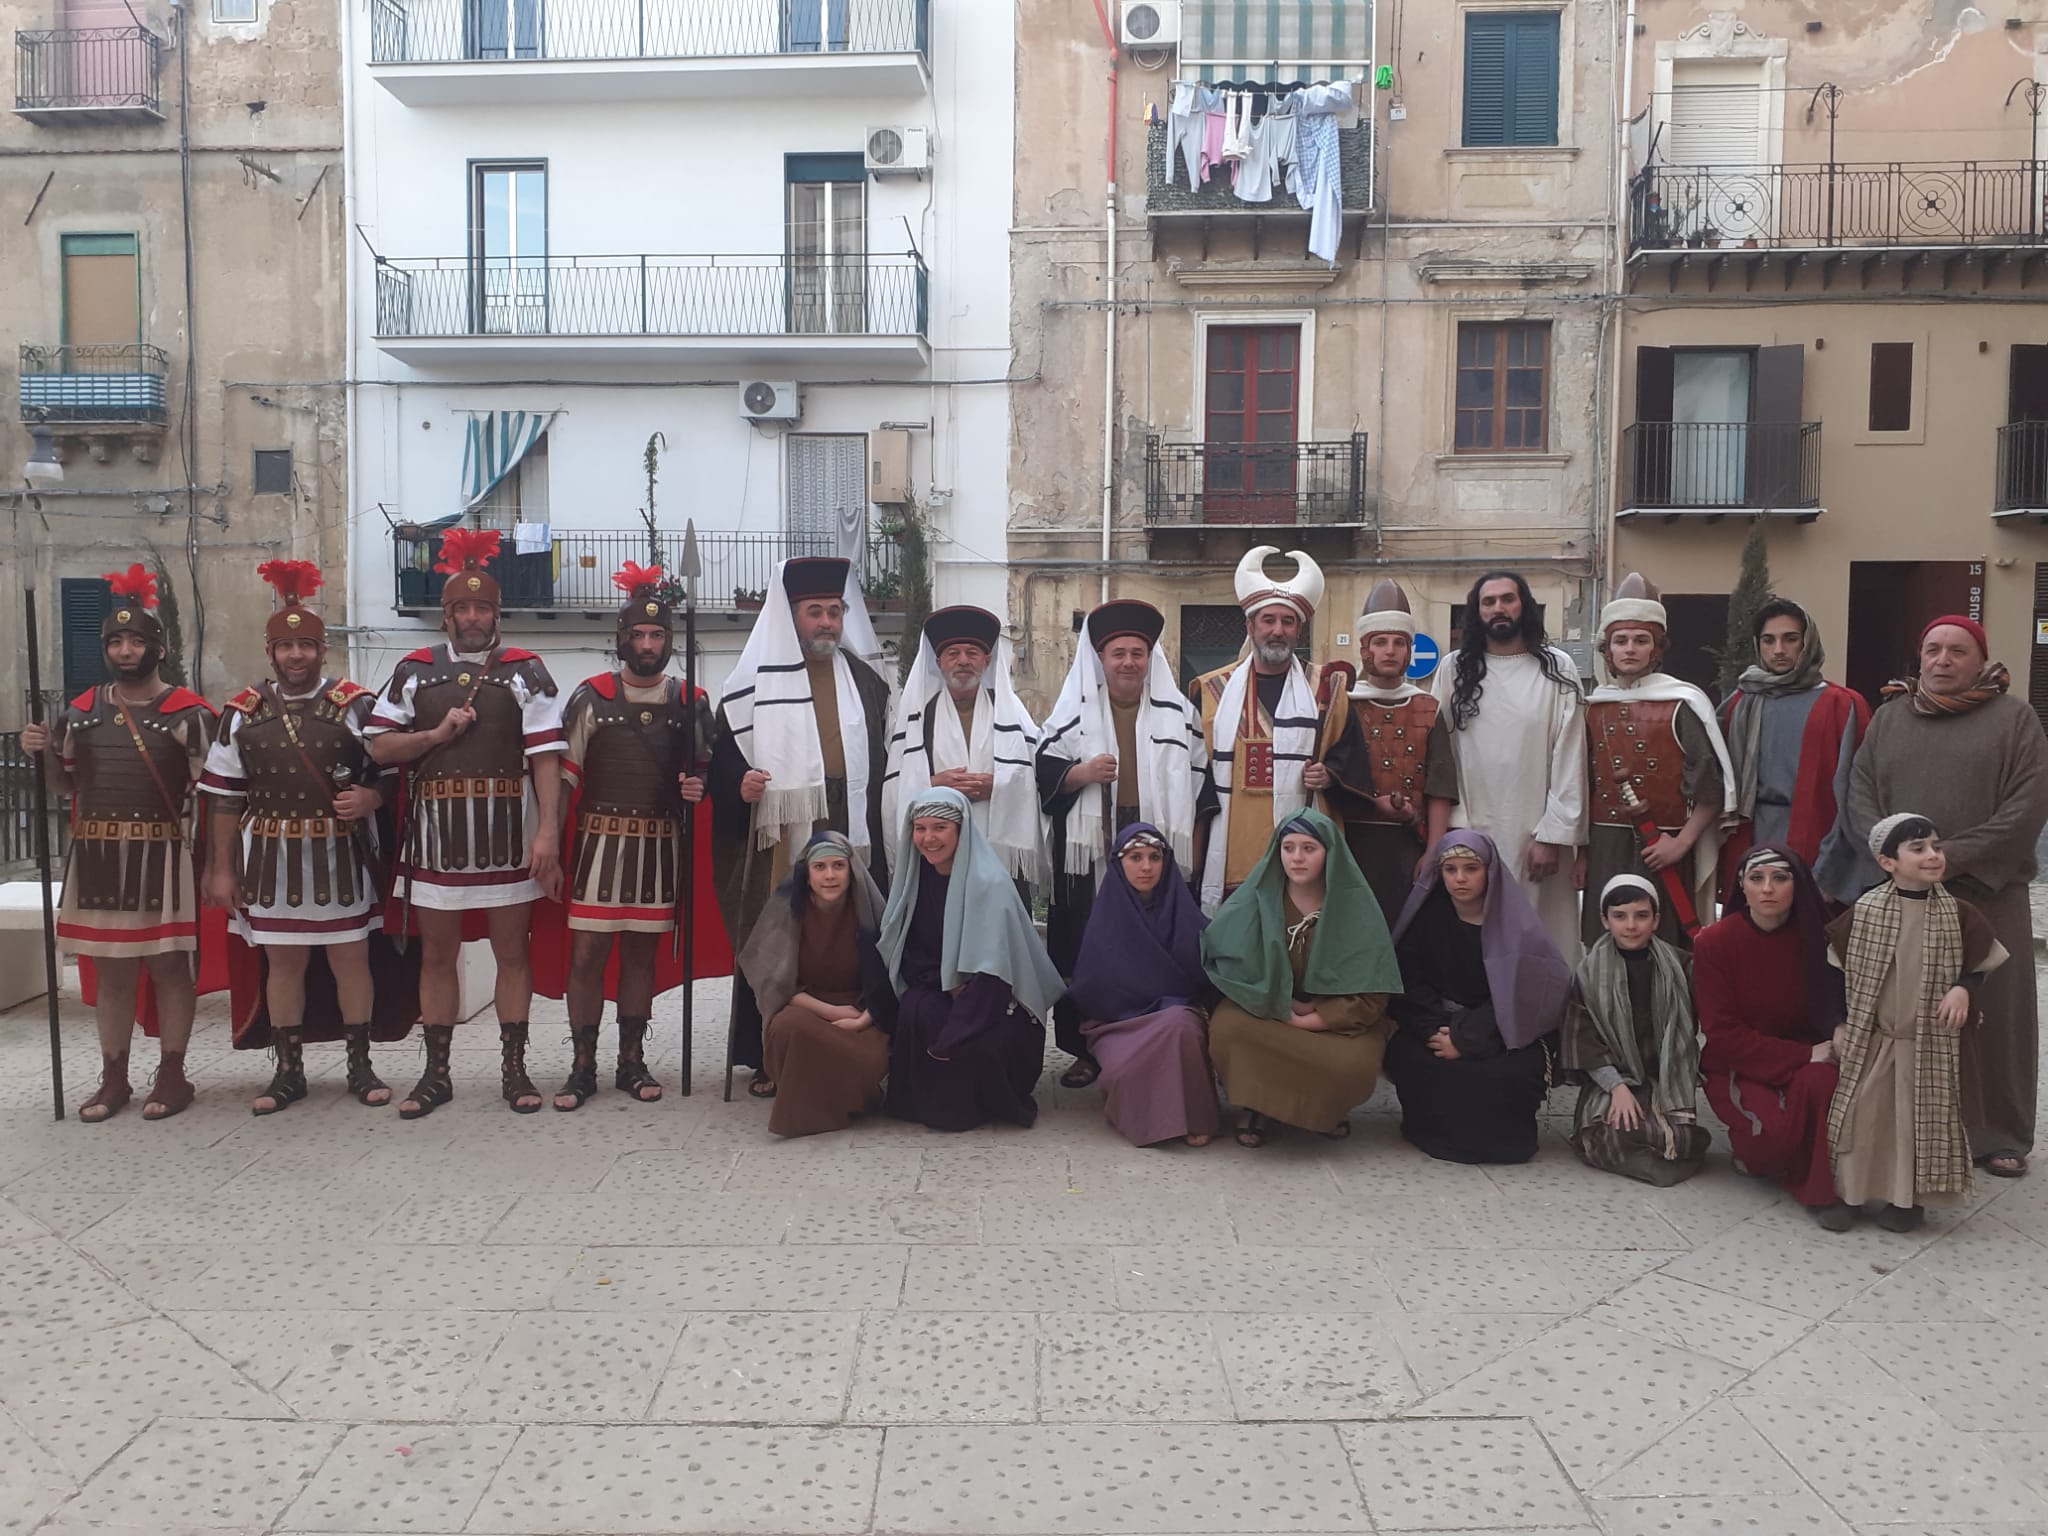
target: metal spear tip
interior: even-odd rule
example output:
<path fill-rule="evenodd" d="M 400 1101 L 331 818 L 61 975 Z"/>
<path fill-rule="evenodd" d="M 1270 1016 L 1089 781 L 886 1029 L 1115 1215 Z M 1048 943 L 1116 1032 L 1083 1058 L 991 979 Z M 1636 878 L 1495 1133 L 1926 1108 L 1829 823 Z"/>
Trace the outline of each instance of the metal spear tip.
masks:
<path fill-rule="evenodd" d="M 693 518 L 686 521 L 685 537 L 677 575 L 687 580 L 694 580 L 702 575 L 701 559 Z"/>

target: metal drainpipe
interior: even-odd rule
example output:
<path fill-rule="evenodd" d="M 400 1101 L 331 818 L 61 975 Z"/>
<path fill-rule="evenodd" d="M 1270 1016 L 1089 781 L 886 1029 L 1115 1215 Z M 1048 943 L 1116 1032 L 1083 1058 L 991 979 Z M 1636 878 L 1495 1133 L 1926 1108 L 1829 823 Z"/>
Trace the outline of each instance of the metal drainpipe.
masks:
<path fill-rule="evenodd" d="M 1107 139 L 1105 229 L 1105 352 L 1102 445 L 1103 470 L 1100 517 L 1100 559 L 1102 563 L 1098 602 L 1109 600 L 1114 478 L 1115 474 L 1114 445 L 1116 374 L 1116 338 L 1115 323 L 1119 293 L 1117 263 L 1117 167 L 1119 114 L 1118 45 L 1102 0 L 1093 1 L 1109 53 L 1109 98 Z"/>
<path fill-rule="evenodd" d="M 1627 227 L 1628 137 L 1632 100 L 1637 0 L 1627 0 L 1619 47 L 1622 63 L 1621 94 L 1617 109 L 1613 146 L 1615 169 L 1609 180 L 1610 215 L 1609 234 L 1613 255 L 1609 273 L 1610 297 L 1605 311 L 1614 336 L 1608 354 L 1607 448 L 1604 481 L 1589 500 L 1595 525 L 1591 530 L 1599 556 L 1594 565 L 1594 588 L 1588 608 L 1589 633 L 1594 630 L 1605 589 L 1611 591 L 1615 559 L 1614 514 L 1618 510 L 1621 418 L 1621 376 L 1624 343 L 1621 306 L 1626 277 L 1628 231 Z"/>

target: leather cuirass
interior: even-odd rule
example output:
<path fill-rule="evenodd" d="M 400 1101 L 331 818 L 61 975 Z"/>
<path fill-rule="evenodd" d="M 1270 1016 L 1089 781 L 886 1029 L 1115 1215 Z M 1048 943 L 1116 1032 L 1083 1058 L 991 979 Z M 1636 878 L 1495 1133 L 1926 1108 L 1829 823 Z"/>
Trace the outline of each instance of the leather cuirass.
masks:
<path fill-rule="evenodd" d="M 377 774 L 366 750 L 350 730 L 346 718 L 347 706 L 336 704 L 327 688 L 308 699 L 282 700 L 268 689 L 260 691 L 255 708 L 244 715 L 235 733 L 247 785 L 245 814 L 300 817 L 328 815 L 335 793 L 370 782 Z M 299 742 L 294 744 L 280 707 L 289 714 Z"/>
<path fill-rule="evenodd" d="M 74 817 L 80 819 L 152 822 L 178 819 L 183 813 L 190 798 L 190 764 L 179 727 L 185 723 L 182 711 L 166 715 L 149 706 L 129 706 L 128 713 L 150 762 L 146 765 L 127 727 L 103 690 L 96 691 L 90 711 L 73 711 L 67 726 L 70 751 L 75 761 Z"/>
<path fill-rule="evenodd" d="M 525 770 L 523 709 L 511 685 L 518 666 L 499 661 L 487 668 L 437 655 L 435 661 L 423 670 L 414 692 L 412 730 L 433 730 L 450 711 L 467 703 L 476 711 L 476 720 L 466 731 L 424 759 L 416 774 L 420 783 L 471 776 L 523 777 Z M 483 683 L 478 687 L 478 671 L 483 671 Z"/>
<path fill-rule="evenodd" d="M 1428 694 L 1422 694 L 1396 704 L 1355 698 L 1350 701 L 1351 714 L 1357 722 L 1367 752 L 1371 794 L 1400 795 L 1416 803 L 1423 793 L 1429 736 L 1440 708 L 1439 701 Z"/>
<path fill-rule="evenodd" d="M 1683 826 L 1688 815 L 1684 789 L 1684 754 L 1676 733 L 1676 713 L 1682 706 L 1675 700 L 1614 701 L 1589 702 L 1585 712 L 1593 823 L 1637 827 L 1646 819 L 1667 830 Z M 1624 802 L 1619 785 L 1627 781 L 1641 805 L 1633 809 Z"/>
<path fill-rule="evenodd" d="M 680 685 L 669 679 L 661 703 L 635 703 L 622 690 L 611 700 L 592 692 L 591 730 L 581 773 L 582 808 L 586 813 L 676 816 L 682 813 L 677 780 L 685 762 L 688 719 L 681 705 Z"/>

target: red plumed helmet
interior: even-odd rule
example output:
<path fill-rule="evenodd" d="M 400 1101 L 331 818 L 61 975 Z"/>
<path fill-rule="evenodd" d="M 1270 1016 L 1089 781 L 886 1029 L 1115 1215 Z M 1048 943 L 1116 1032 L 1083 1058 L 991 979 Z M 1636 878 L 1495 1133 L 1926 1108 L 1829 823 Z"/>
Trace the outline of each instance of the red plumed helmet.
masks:
<path fill-rule="evenodd" d="M 664 573 L 659 566 L 642 566 L 630 561 L 623 564 L 613 579 L 615 586 L 630 596 L 645 588 L 658 587 L 664 581 Z"/>
<path fill-rule="evenodd" d="M 313 595 L 324 583 L 324 576 L 313 562 L 301 560 L 268 560 L 256 567 L 258 576 L 273 587 L 279 596 L 288 605 L 301 603 Z"/>
<path fill-rule="evenodd" d="M 157 605 L 157 578 L 140 562 L 132 564 L 125 572 L 102 573 L 115 596 L 131 598 L 142 607 L 151 608 Z"/>
<path fill-rule="evenodd" d="M 441 558 L 434 568 L 437 572 L 452 575 L 480 567 L 499 554 L 501 536 L 497 530 L 454 527 L 442 534 Z"/>

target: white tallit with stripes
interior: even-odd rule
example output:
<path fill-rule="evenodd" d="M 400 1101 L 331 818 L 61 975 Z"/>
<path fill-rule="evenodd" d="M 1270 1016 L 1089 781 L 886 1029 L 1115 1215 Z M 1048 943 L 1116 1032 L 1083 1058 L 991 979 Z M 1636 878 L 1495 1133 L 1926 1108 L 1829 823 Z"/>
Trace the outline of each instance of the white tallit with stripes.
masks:
<path fill-rule="evenodd" d="M 1214 742 L 1210 744 L 1209 767 L 1221 807 L 1211 824 L 1200 887 L 1202 909 L 1211 913 L 1222 900 L 1229 841 L 1237 734 L 1247 706 L 1247 691 L 1253 689 L 1254 662 L 1248 657 L 1235 668 L 1226 683 L 1213 717 Z M 1308 797 L 1302 783 L 1303 772 L 1317 749 L 1318 720 L 1314 688 L 1302 663 L 1290 660 L 1272 730 L 1273 762 L 1272 818 L 1275 828 L 1307 805 Z"/>
<path fill-rule="evenodd" d="M 770 780 L 754 813 L 754 846 L 767 850 L 794 832 L 802 841 L 828 813 L 824 766 L 807 668 L 789 604 L 783 597 L 783 563 L 778 562 L 768 587 L 769 598 L 718 700 L 735 745 L 751 767 L 767 772 Z M 849 570 L 841 646 L 833 658 L 840 731 L 847 776 L 848 839 L 864 858 L 870 858 L 868 804 L 870 749 L 865 708 L 854 681 L 849 652 L 873 665 L 882 650 L 859 592 L 857 570 Z"/>
<path fill-rule="evenodd" d="M 970 815 L 1012 876 L 1039 883 L 1046 875 L 1045 842 L 1033 763 L 1041 732 L 1013 688 L 1008 638 L 998 637 L 977 700 L 971 737 L 965 732 L 928 639 L 920 638 L 918 655 L 898 697 L 882 793 L 883 824 L 889 835 L 891 868 L 898 854 L 896 835 L 910 804 L 931 785 L 931 773 L 950 769 L 992 773 L 994 782 L 989 800 L 970 803 Z M 931 753 L 924 752 L 927 716 L 931 724 Z"/>
<path fill-rule="evenodd" d="M 1197 794 L 1203 768 L 1200 713 L 1180 690 L 1163 650 L 1155 644 L 1137 722 L 1141 819 L 1157 826 L 1172 848 L 1176 864 L 1184 871 L 1192 868 Z M 1117 738 L 1101 658 L 1084 633 L 1078 637 L 1077 653 L 1044 730 L 1041 749 L 1078 764 L 1100 754 L 1118 754 Z M 1116 788 L 1112 782 L 1108 795 L 1095 786 L 1086 787 L 1069 809 L 1066 822 L 1065 872 L 1076 876 L 1094 873 L 1107 852 L 1107 803 Z"/>

